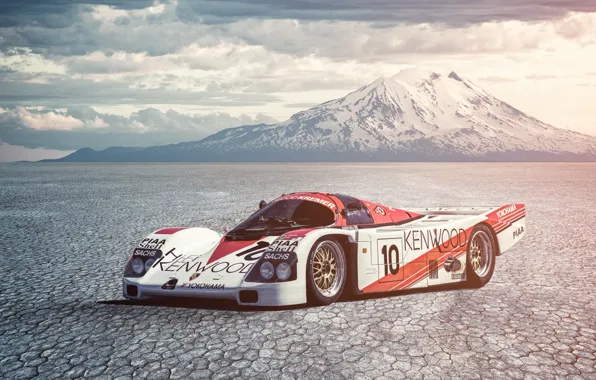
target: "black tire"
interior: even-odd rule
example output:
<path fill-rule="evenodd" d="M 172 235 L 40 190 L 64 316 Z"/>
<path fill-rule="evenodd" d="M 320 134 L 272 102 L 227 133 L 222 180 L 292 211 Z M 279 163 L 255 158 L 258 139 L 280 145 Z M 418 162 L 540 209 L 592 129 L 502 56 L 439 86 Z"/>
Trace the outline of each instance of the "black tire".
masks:
<path fill-rule="evenodd" d="M 468 244 L 466 263 L 467 286 L 474 288 L 481 288 L 489 282 L 493 275 L 496 262 L 497 245 L 492 230 L 486 224 L 478 224 L 472 231 Z M 483 257 L 489 258 L 489 261 L 485 267 Z M 485 254 L 481 251 L 483 249 L 491 249 Z M 474 267 L 478 268 L 475 271 Z M 475 243 L 476 248 L 473 247 Z"/>
<path fill-rule="evenodd" d="M 308 257 L 306 274 L 307 300 L 310 305 L 328 305 L 336 301 L 341 295 L 345 287 L 347 275 L 348 275 L 346 258 L 341 244 L 334 239 L 328 238 L 322 238 L 315 243 L 311 249 Z M 320 263 L 325 248 L 330 250 L 336 261 L 336 275 L 334 280 L 330 283 L 328 292 L 323 291 L 315 279 L 315 272 L 312 268 L 319 268 L 324 273 L 320 275 L 326 278 L 318 277 L 319 284 L 322 280 L 326 285 L 332 275 L 325 277 L 326 269 L 331 275 L 332 271 L 326 264 L 323 268 Z M 317 251 L 323 249 L 317 256 Z"/>

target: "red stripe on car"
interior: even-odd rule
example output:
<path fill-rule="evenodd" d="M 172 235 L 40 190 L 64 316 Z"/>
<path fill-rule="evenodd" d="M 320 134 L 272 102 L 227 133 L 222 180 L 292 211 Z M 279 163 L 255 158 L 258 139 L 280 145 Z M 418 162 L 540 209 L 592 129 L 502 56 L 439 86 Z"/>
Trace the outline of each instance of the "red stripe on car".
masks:
<path fill-rule="evenodd" d="M 444 248 L 440 249 L 436 247 L 422 254 L 412 261 L 407 263 L 400 269 L 396 275 L 385 276 L 378 281 L 369 285 L 362 290 L 365 293 L 394 291 L 408 288 L 414 285 L 429 275 L 429 264 L 428 255 L 438 255 L 437 262 L 437 270 L 443 267 L 444 263 L 450 255 L 457 259 L 466 253 L 469 240 L 473 228 L 469 228 L 464 232 L 467 238 L 465 246 L 456 248 L 443 253 Z M 424 257 L 426 260 L 419 260 Z M 440 244 L 445 244 L 445 241 Z"/>
<path fill-rule="evenodd" d="M 209 259 L 207 265 L 222 258 L 230 254 L 238 251 L 244 248 L 256 243 L 256 240 L 240 241 L 225 241 L 225 237 L 221 239 L 221 240 L 218 246 Z"/>
<path fill-rule="evenodd" d="M 169 228 L 164 228 L 156 232 L 155 233 L 155 234 L 170 235 L 182 230 L 189 228 L 187 227 L 171 227 Z"/>

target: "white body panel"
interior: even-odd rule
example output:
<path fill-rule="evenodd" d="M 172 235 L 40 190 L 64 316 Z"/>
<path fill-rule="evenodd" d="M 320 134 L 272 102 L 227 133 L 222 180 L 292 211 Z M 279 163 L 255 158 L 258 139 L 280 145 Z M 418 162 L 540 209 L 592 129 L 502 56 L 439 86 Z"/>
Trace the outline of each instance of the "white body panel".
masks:
<path fill-rule="evenodd" d="M 123 280 L 123 294 L 128 298 L 165 297 L 191 297 L 232 299 L 241 304 L 256 306 L 276 306 L 302 304 L 307 301 L 306 277 L 309 253 L 320 239 L 331 238 L 341 241 L 349 265 L 357 268 L 348 272 L 355 276 L 356 291 L 364 293 L 384 292 L 462 282 L 466 280 L 466 258 L 470 233 L 480 222 L 491 226 L 498 242 L 499 254 L 509 249 L 526 234 L 525 209 L 520 204 L 500 207 L 439 208 L 411 210 L 424 215 L 410 221 L 388 226 L 333 227 L 312 229 L 295 236 L 292 231 L 280 236 L 269 236 L 253 242 L 223 242 L 221 234 L 204 228 L 181 229 L 165 235 L 156 231 L 143 240 L 137 249 L 143 249 L 142 245 L 159 247 L 163 255 L 141 276 L 125 276 Z M 295 263 L 296 279 L 284 282 L 261 282 L 248 280 L 249 274 L 263 255 L 277 252 L 292 252 L 297 259 Z M 257 291 L 258 302 L 241 302 L 240 291 Z M 446 270 L 444 265 L 447 259 L 458 262 L 456 269 Z M 166 283 L 176 280 L 174 286 L 167 289 Z M 136 294 L 130 292 L 134 286 Z"/>

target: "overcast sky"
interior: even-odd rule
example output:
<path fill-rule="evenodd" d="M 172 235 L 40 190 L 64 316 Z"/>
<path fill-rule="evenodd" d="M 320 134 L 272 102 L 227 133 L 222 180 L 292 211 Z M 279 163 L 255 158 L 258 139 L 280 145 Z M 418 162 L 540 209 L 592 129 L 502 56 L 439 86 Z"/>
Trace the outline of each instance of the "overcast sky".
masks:
<path fill-rule="evenodd" d="M 382 76 L 390 76 L 409 66 L 454 70 L 514 106 L 554 126 L 596 135 L 596 0 L 211 0 L 144 1 L 94 0 L 66 2 L 59 0 L 0 2 L 0 161 L 54 157 L 82 147 L 143 146 L 197 140 L 224 128 L 286 119 L 292 114 L 313 105 L 338 97 Z"/>

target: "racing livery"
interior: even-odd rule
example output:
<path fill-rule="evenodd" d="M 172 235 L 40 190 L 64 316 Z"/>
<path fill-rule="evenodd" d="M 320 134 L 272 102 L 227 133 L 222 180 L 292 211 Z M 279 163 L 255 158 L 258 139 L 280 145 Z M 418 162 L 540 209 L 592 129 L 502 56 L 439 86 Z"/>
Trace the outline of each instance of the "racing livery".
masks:
<path fill-rule="evenodd" d="M 510 204 L 499 207 L 485 207 L 418 209 L 402 210 L 344 195 L 314 192 L 286 194 L 270 202 L 261 201 L 259 209 L 236 227 L 224 234 L 205 228 L 170 227 L 157 230 L 142 240 L 133 250 L 124 270 L 123 293 L 126 298 L 137 299 L 156 297 L 190 297 L 232 299 L 243 305 L 276 306 L 310 303 L 322 305 L 332 303 L 343 294 L 379 293 L 457 283 L 473 287 L 483 287 L 492 277 L 497 257 L 517 243 L 527 232 L 525 221 L 526 212 L 524 204 Z"/>

